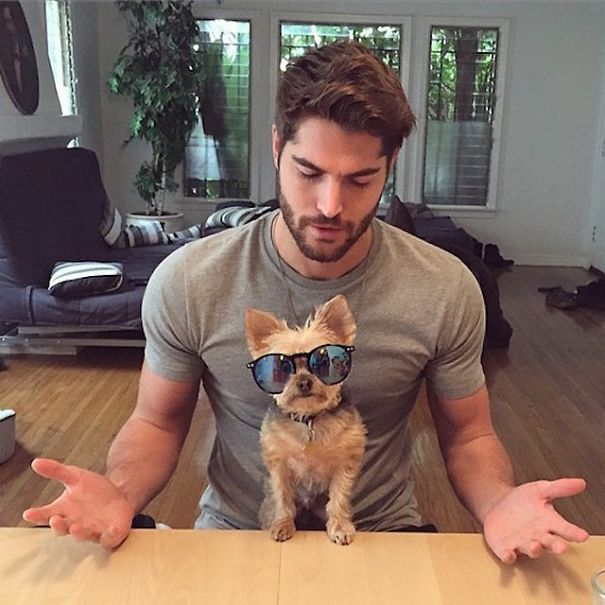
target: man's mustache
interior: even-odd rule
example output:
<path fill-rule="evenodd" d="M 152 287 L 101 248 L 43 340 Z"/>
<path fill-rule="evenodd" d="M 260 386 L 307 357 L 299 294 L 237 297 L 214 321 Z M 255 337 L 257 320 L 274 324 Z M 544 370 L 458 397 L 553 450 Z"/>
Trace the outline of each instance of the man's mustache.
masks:
<path fill-rule="evenodd" d="M 301 217 L 300 222 L 300 228 L 313 224 L 316 225 L 323 225 L 333 227 L 342 227 L 342 222 L 339 216 L 333 217 L 328 217 L 321 215 L 314 217 Z"/>

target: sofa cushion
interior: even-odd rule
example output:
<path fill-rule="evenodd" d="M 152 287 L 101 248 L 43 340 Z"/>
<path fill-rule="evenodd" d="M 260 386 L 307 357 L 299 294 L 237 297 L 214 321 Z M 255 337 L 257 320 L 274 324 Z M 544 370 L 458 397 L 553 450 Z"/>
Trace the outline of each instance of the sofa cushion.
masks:
<path fill-rule="evenodd" d="M 64 262 L 56 263 L 52 271 L 49 283 L 48 290 L 51 295 L 64 298 L 77 298 L 111 292 L 118 289 L 123 281 L 123 271 L 121 263 L 107 263 L 91 261 L 82 261 L 78 262 Z"/>
<path fill-rule="evenodd" d="M 262 215 L 271 211 L 271 207 L 267 206 L 243 206 L 224 207 L 215 211 L 208 217 L 204 226 L 204 233 L 209 230 L 216 229 L 221 229 L 243 225 L 253 221 Z"/>
<path fill-rule="evenodd" d="M 105 205 L 106 195 L 102 182 L 98 163 L 94 151 L 78 148 L 61 148 L 0 157 L 0 228 L 4 246 L 13 266 L 3 271 L 17 276 L 23 285 L 35 285 L 46 287 L 54 263 L 64 260 L 74 261 L 103 258 L 109 250 L 99 231 Z"/>

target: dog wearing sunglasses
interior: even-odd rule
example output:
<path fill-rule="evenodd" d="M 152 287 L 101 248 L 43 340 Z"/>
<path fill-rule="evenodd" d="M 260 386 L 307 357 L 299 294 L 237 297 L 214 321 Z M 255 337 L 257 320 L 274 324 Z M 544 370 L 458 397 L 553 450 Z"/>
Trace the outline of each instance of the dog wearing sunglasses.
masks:
<path fill-rule="evenodd" d="M 342 396 L 342 383 L 350 372 L 356 326 L 345 297 L 338 295 L 317 308 L 302 327 L 290 328 L 287 323 L 264 311 L 248 309 L 245 317 L 247 344 L 254 361 L 248 364 L 259 387 L 273 395 L 275 405 L 270 406 L 262 423 L 260 441 L 263 460 L 269 474 L 265 487 L 265 497 L 259 512 L 259 521 L 276 541 L 287 541 L 296 532 L 295 519 L 300 510 L 307 509 L 325 522 L 328 536 L 335 543 L 345 545 L 352 542 L 355 534 L 350 499 L 360 469 L 366 442 L 366 429 L 356 408 Z"/>

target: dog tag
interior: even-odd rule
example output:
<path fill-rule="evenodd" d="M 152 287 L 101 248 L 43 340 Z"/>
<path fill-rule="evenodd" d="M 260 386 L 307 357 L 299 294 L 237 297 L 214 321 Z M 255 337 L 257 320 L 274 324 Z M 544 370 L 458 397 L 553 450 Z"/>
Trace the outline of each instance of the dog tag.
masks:
<path fill-rule="evenodd" d="M 315 432 L 313 428 L 313 418 L 310 418 L 307 423 L 308 431 L 308 440 L 311 441 L 315 439 Z"/>

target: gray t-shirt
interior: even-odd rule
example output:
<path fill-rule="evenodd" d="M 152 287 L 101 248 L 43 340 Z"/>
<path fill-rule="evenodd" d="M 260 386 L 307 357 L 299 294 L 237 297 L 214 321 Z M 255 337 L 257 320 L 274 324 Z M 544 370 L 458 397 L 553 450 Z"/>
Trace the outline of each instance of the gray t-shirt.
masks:
<path fill-rule="evenodd" d="M 477 391 L 485 381 L 480 361 L 484 334 L 484 304 L 476 279 L 456 257 L 377 219 L 372 224 L 374 236 L 368 260 L 340 279 L 324 281 L 304 278 L 282 262 L 283 274 L 270 236 L 275 211 L 249 224 L 193 242 L 174 252 L 156 269 L 146 289 L 143 307 L 143 321 L 147 342 L 145 352 L 147 364 L 155 374 L 177 381 L 201 380 L 216 418 L 217 433 L 208 467 L 209 484 L 200 502 L 202 513 L 195 527 L 258 529 L 257 514 L 262 501 L 265 472 L 260 453 L 259 428 L 271 398 L 257 387 L 246 364 L 251 360 L 244 333 L 244 313 L 248 306 L 265 310 L 296 325 L 291 306 L 301 322 L 319 305 L 340 292 L 346 296 L 358 326 L 352 370 L 343 387 L 349 400 L 357 406 L 369 433 L 361 472 L 352 499 L 355 524 L 361 530 L 388 530 L 421 523 L 409 475 L 411 456 L 409 417 L 423 378 L 434 392 L 454 399 Z"/>

